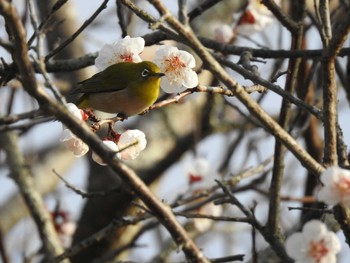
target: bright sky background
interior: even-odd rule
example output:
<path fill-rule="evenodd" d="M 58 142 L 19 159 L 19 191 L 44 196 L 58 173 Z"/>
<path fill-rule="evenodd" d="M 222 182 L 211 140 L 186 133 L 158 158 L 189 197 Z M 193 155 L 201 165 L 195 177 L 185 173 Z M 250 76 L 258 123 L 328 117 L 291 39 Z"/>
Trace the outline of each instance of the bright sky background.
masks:
<path fill-rule="evenodd" d="M 110 43 L 119 39 L 118 24 L 114 15 L 114 1 L 110 1 L 108 7 L 100 17 L 101 23 L 107 24 L 96 30 L 89 30 L 84 33 L 86 38 L 86 52 L 96 52 L 105 43 Z M 187 179 L 178 175 L 184 174 L 186 163 L 193 159 L 192 154 L 185 154 L 181 163 L 170 168 L 161 180 L 158 195 L 162 199 L 170 202 L 187 188 Z M 21 141 L 21 146 L 24 150 L 31 149 L 39 149 L 43 145 L 57 141 L 61 133 L 61 124 L 57 122 L 51 122 L 32 129 Z M 200 156 L 204 156 L 215 165 L 221 157 L 220 149 L 226 145 L 228 140 L 234 139 L 236 135 L 217 134 L 206 139 L 198 146 L 198 152 Z M 200 240 L 207 256 L 212 257 L 226 256 L 226 248 L 228 240 L 220 235 L 220 231 L 228 231 L 227 223 L 222 223 L 218 234 L 210 234 L 210 243 L 203 236 Z M 19 249 L 37 245 L 26 237 L 33 233 L 32 227 L 26 220 L 13 229 L 7 239 L 10 248 L 15 247 Z M 232 253 L 246 253 L 250 256 L 249 232 L 243 223 L 229 229 L 233 232 L 232 239 Z M 349 104 L 343 91 L 339 97 L 339 121 L 343 130 L 345 143 L 350 146 L 350 124 L 348 120 L 349 112 Z M 83 200 L 62 185 L 58 189 L 58 194 L 63 201 L 68 203 L 73 217 L 78 218 Z M 67 173 L 66 178 L 72 184 L 81 188 L 85 188 L 85 179 L 82 175 L 86 174 L 86 162 L 83 158 L 78 160 L 76 165 Z M 100 5 L 101 1 L 74 0 L 78 20 L 83 23 L 96 9 Z M 0 168 L 0 205 L 4 203 L 10 194 L 16 189 L 12 181 L 6 177 L 8 171 Z M 303 170 L 295 170 L 296 162 L 290 154 L 286 157 L 291 160 L 290 164 L 293 169 L 293 173 L 286 167 L 286 176 L 290 176 L 287 187 L 294 187 L 304 177 Z M 272 114 L 278 112 L 280 105 L 280 97 L 270 91 L 262 103 L 265 110 Z M 234 173 L 243 169 L 242 165 L 245 157 L 244 151 L 251 138 L 256 137 L 249 132 L 241 145 L 242 159 L 235 159 L 235 163 L 230 164 Z M 259 142 L 260 152 L 264 159 L 272 155 L 274 144 L 273 139 L 269 138 Z M 17 100 L 15 106 L 15 112 L 24 112 L 32 107 L 32 99 Z M 236 196 L 246 204 L 251 204 L 254 199 L 259 200 L 261 196 L 249 191 Z M 148 248 L 133 250 L 134 260 L 147 258 L 155 252 Z M 8 97 L 8 90 L 0 88 L 0 114 L 5 111 L 6 101 L 3 100 Z M 156 235 L 152 232 L 144 235 L 138 243 L 143 244 L 153 243 Z M 284 224 L 292 226 L 298 214 L 297 212 L 287 212 L 291 215 L 284 218 Z M 257 209 L 257 214 L 264 219 L 266 210 L 266 203 L 261 203 Z M 256 156 L 251 156 L 243 167 L 247 168 L 256 163 Z M 239 83 L 250 85 L 250 82 L 233 73 Z M 283 203 L 282 213 L 287 213 L 286 206 L 298 206 L 298 203 Z M 286 33 L 282 48 L 288 49 L 289 37 Z M 265 65 L 260 67 L 266 67 L 265 76 L 263 69 L 262 76 L 267 77 L 266 73 L 272 65 L 272 60 Z M 17 259 L 12 262 L 19 262 L 18 251 L 12 250 L 10 254 Z M 252 45 L 249 41 L 240 39 L 236 45 Z M 55 196 L 47 197 L 48 206 L 54 205 Z M 320 48 L 319 40 L 315 43 L 310 42 L 310 48 Z M 341 262 L 346 262 L 345 258 L 350 255 L 342 253 Z M 299 187 L 295 196 L 301 196 L 303 190 Z M 141 28 L 137 35 L 142 35 L 147 26 Z M 17 0 L 18 7 L 23 7 L 23 0 Z M 274 25 L 266 30 L 278 30 L 278 28 Z M 284 78 L 280 78 L 279 83 L 283 87 Z M 271 43 L 271 48 L 278 48 L 275 43 Z M 173 4 L 174 11 L 176 1 L 166 1 Z M 4 29 L 0 31 L 0 36 L 4 36 Z M 3 163 L 4 155 L 0 154 L 0 159 Z M 242 232 L 238 240 L 237 232 Z M 234 57 L 233 61 L 237 61 L 239 57 Z M 1 17 L 0 25 L 4 25 Z M 105 23 L 106 18 L 111 24 Z M 1 56 L 5 55 L 1 49 Z M 245 261 L 249 260 L 249 256 L 247 256 Z M 231 99 L 238 104 L 237 100 Z"/>

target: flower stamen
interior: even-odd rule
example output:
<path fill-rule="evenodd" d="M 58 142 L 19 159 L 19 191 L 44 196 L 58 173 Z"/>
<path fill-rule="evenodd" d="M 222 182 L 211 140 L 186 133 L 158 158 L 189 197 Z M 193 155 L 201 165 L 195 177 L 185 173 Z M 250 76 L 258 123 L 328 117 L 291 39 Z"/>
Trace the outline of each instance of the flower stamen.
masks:
<path fill-rule="evenodd" d="M 326 244 L 324 239 L 322 239 L 318 241 L 314 241 L 310 242 L 309 253 L 310 256 L 316 260 L 315 262 L 321 262 L 322 258 L 324 258 L 329 252 L 329 250 Z"/>
<path fill-rule="evenodd" d="M 121 54 L 120 56 L 120 59 L 125 62 L 133 62 L 133 59 L 134 53 L 129 53 L 125 54 Z"/>
<path fill-rule="evenodd" d="M 186 67 L 185 63 L 177 56 L 172 56 L 174 57 L 167 58 L 164 60 L 165 64 L 166 64 L 164 69 L 165 73 L 171 72 L 178 76 L 181 76 L 181 70 Z"/>
<path fill-rule="evenodd" d="M 339 191 L 341 195 L 350 195 L 350 178 L 341 178 L 337 183 L 336 181 L 336 186 Z"/>

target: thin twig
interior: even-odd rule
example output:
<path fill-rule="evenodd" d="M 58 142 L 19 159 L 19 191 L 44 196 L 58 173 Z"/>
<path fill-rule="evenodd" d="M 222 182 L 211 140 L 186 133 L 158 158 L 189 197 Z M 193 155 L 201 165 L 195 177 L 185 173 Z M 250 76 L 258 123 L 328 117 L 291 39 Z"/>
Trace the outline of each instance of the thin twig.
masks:
<path fill-rule="evenodd" d="M 232 97 L 236 95 L 230 90 L 226 89 L 222 87 L 213 87 L 201 85 L 198 85 L 197 87 L 189 89 L 186 90 L 169 99 L 161 101 L 149 107 L 147 111 L 145 112 L 159 108 L 172 104 L 181 102 L 179 101 L 191 94 L 200 92 L 203 93 L 216 94 L 220 94 L 225 96 Z M 254 85 L 249 87 L 244 87 L 245 91 L 249 93 L 260 92 L 258 93 L 264 92 L 267 90 L 262 86 L 258 85 Z"/>
<path fill-rule="evenodd" d="M 122 191 L 120 188 L 117 188 L 104 191 L 87 192 L 80 189 L 76 187 L 71 184 L 60 175 L 57 171 L 53 169 L 52 171 L 56 176 L 60 178 L 60 179 L 66 186 L 66 187 L 70 189 L 83 198 L 88 198 L 103 197 L 108 196 L 114 193 L 118 193 Z"/>
<path fill-rule="evenodd" d="M 67 2 L 69 1 L 67 0 L 57 0 L 57 2 L 52 6 L 50 11 L 40 24 L 39 23 L 38 29 L 40 32 L 45 31 L 45 27 L 55 13 L 56 12 Z M 29 38 L 27 46 L 30 47 L 33 42 L 34 41 L 36 36 L 36 32 L 34 32 L 32 36 Z"/>
<path fill-rule="evenodd" d="M 236 64 L 223 58 L 223 57 L 217 55 L 213 56 L 221 63 L 224 65 L 229 67 L 237 72 L 246 78 L 247 78 L 253 81 L 253 82 L 263 86 L 279 95 L 284 99 L 290 102 L 312 114 L 317 117 L 317 118 L 322 120 L 323 119 L 322 112 L 321 110 L 313 106 L 306 103 L 302 100 L 292 95 L 291 93 L 287 92 L 279 86 L 271 83 L 271 82 L 260 77 L 248 71 Z"/>
<path fill-rule="evenodd" d="M 111 233 L 115 230 L 122 227 L 130 225 L 133 225 L 139 222 L 145 218 L 143 217 L 132 218 L 128 218 L 124 217 L 126 218 L 116 219 L 112 220 L 112 222 L 102 229 L 86 238 L 86 239 L 81 241 L 65 251 L 65 252 L 56 257 L 49 261 L 47 262 L 50 263 L 57 263 L 67 258 L 69 258 L 83 250 L 88 248 L 93 245 L 107 237 Z"/>
<path fill-rule="evenodd" d="M 293 262 L 293 260 L 287 255 L 283 245 L 281 242 L 281 238 L 270 232 L 268 228 L 264 227 L 257 221 L 252 213 L 233 195 L 229 188 L 221 182 L 217 180 L 216 181 L 217 183 L 223 191 L 228 198 L 229 202 L 234 205 L 238 207 L 243 213 L 244 215 L 252 220 L 252 224 L 262 235 L 265 239 L 271 246 L 279 257 L 280 257 L 283 262 Z"/>
<path fill-rule="evenodd" d="M 124 9 L 123 11 L 123 6 L 120 1 L 116 1 L 116 8 L 118 20 L 119 26 L 122 32 L 122 36 L 123 38 L 128 35 L 127 29 L 128 23 L 126 23 L 126 13 Z"/>
<path fill-rule="evenodd" d="M 43 52 L 44 52 L 44 47 L 43 36 L 42 31 L 39 30 L 38 21 L 36 13 L 34 6 L 33 0 L 28 0 L 29 7 L 30 19 L 32 24 L 37 41 L 36 48 L 37 60 L 34 60 L 34 63 L 36 63 L 45 81 L 45 86 L 49 88 L 51 90 L 55 97 L 59 102 L 64 103 L 65 99 L 60 92 L 56 89 L 46 71 Z"/>
<path fill-rule="evenodd" d="M 83 24 L 74 34 L 53 50 L 45 57 L 45 61 L 47 61 L 58 53 L 62 50 L 73 41 L 74 41 L 74 39 L 78 37 L 83 30 L 91 24 L 94 20 L 106 7 L 109 0 L 104 0 L 101 4 L 92 15 L 89 19 L 86 20 Z"/>
<path fill-rule="evenodd" d="M 188 16 L 189 21 L 191 21 L 202 14 L 206 11 L 213 7 L 215 5 L 223 1 L 221 0 L 204 0 L 206 1 L 201 1 L 203 2 L 198 5 L 200 6 L 198 6 L 189 12 L 187 16 Z"/>
<path fill-rule="evenodd" d="M 299 29 L 299 25 L 292 19 L 285 14 L 283 14 L 282 9 L 272 0 L 261 0 L 261 4 L 262 2 L 274 15 L 283 26 L 287 28 L 290 32 L 294 33 L 298 31 Z"/>
<path fill-rule="evenodd" d="M 213 263 L 221 263 L 237 261 L 244 261 L 244 256 L 246 255 L 240 254 L 238 255 L 229 256 L 217 258 L 210 258 L 210 262 Z"/>
<path fill-rule="evenodd" d="M 198 218 L 203 219 L 209 219 L 215 221 L 234 222 L 238 222 L 252 224 L 252 222 L 250 218 L 244 217 L 238 217 L 220 216 L 207 215 L 203 214 L 191 213 L 178 212 L 174 212 L 175 215 L 178 216 L 184 217 L 190 219 Z"/>
<path fill-rule="evenodd" d="M 0 132 L 3 132 L 17 130 L 21 131 L 21 133 L 27 132 L 30 129 L 34 127 L 39 124 L 53 121 L 56 118 L 52 117 L 43 117 L 41 118 L 36 118 L 28 122 L 22 124 L 12 125 L 6 125 L 0 126 Z"/>

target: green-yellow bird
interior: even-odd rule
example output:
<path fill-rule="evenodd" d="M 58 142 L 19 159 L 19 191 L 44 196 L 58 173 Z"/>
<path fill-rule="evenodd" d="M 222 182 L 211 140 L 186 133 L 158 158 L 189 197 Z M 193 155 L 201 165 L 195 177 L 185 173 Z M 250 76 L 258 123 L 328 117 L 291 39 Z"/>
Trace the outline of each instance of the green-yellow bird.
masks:
<path fill-rule="evenodd" d="M 75 93 L 83 93 L 82 97 L 76 103 L 78 107 L 83 109 L 90 108 L 109 113 L 119 113 L 130 116 L 143 112 L 157 100 L 160 88 L 160 78 L 165 75 L 160 71 L 158 66 L 152 62 L 147 61 L 137 63 L 129 62 L 122 62 L 109 66 L 104 70 L 81 82 L 79 87 L 72 92 Z"/>

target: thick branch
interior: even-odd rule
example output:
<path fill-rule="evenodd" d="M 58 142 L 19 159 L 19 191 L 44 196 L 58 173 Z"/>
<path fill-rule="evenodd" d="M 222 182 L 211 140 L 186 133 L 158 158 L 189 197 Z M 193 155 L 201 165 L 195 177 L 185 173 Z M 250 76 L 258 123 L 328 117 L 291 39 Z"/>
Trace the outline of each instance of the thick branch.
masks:
<path fill-rule="evenodd" d="M 338 118 L 337 109 L 337 90 L 335 68 L 336 57 L 340 49 L 347 38 L 350 31 L 350 13 L 347 8 L 342 15 L 338 16 L 333 28 L 334 32 L 333 37 L 330 31 L 331 26 L 329 17 L 323 19 L 326 24 L 323 25 L 324 29 L 324 44 L 325 52 L 322 60 L 323 72 L 324 119 L 324 135 L 325 139 L 324 158 L 324 162 L 327 166 L 338 165 L 337 136 L 337 116 Z M 334 208 L 336 218 L 340 225 L 346 237 L 348 244 L 349 242 L 349 233 L 350 231 L 347 223 L 350 221 L 350 217 L 349 208 L 339 207 Z M 321 1 L 324 10 L 321 10 L 325 16 L 330 16 L 329 12 L 328 1 Z"/>
<path fill-rule="evenodd" d="M 42 198 L 34 186 L 33 176 L 30 172 L 26 163 L 25 162 L 23 157 L 18 148 L 18 138 L 14 132 L 0 133 L 0 143 L 3 147 L 6 153 L 7 158 L 7 162 L 11 171 L 11 176 L 16 183 L 27 206 L 37 226 L 45 253 L 45 257 L 50 259 L 63 252 L 63 249 L 49 214 Z"/>
<path fill-rule="evenodd" d="M 279 232 L 280 204 L 280 196 L 284 173 L 285 157 L 285 147 L 280 141 L 276 141 L 274 151 L 274 156 L 275 156 L 273 169 L 270 187 L 268 224 L 267 224 L 270 231 L 274 234 L 278 236 Z M 291 49 L 301 49 L 303 40 L 303 30 L 302 21 L 305 15 L 305 3 L 301 2 L 296 2 L 290 5 L 292 5 L 291 13 L 297 14 L 297 18 L 300 25 L 300 30 L 297 32 L 292 32 Z M 290 60 L 288 67 L 290 74 L 287 75 L 287 79 L 285 85 L 285 91 L 293 95 L 299 80 L 298 77 L 300 68 L 301 58 Z M 283 98 L 279 118 L 279 125 L 285 130 L 289 130 L 291 114 L 291 103 L 287 100 Z"/>

